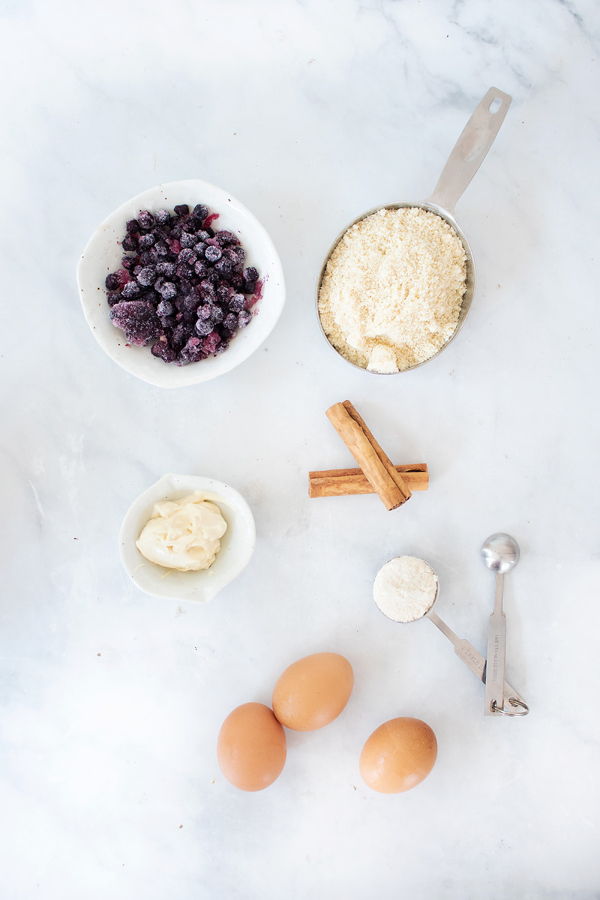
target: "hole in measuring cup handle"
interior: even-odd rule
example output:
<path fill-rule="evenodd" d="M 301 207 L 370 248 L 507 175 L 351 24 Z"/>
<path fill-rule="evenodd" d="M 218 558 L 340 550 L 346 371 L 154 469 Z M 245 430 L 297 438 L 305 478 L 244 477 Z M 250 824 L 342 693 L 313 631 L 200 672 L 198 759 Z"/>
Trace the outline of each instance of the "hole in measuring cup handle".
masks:
<path fill-rule="evenodd" d="M 502 105 L 502 101 L 496 97 L 491 102 L 489 105 L 488 110 L 491 114 L 496 114 L 500 109 Z"/>

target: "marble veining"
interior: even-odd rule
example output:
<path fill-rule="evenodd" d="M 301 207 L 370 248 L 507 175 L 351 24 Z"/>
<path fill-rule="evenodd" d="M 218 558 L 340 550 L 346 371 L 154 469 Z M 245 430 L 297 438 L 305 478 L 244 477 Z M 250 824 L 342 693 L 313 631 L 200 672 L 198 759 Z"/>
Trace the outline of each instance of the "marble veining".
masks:
<path fill-rule="evenodd" d="M 597 316 L 600 118 L 597 87 L 600 26 L 596 0 L 485 3 L 481 0 L 313 0 L 84 4 L 0 1 L 0 98 L 3 166 L 0 331 L 2 582 L 0 601 L 0 895 L 3 900 L 193 900 L 297 900 L 591 898 L 600 896 L 600 804 L 597 645 L 600 579 L 597 402 L 599 321 Z M 288 303 L 274 333 L 251 359 L 219 380 L 169 393 L 146 385 L 120 370 L 97 348 L 82 317 L 75 287 L 75 262 L 94 227 L 123 200 L 161 181 L 201 178 L 230 190 L 266 225 L 281 255 L 288 289 Z M 373 379 L 343 364 L 324 343 L 314 316 L 314 284 L 326 249 L 345 222 L 380 203 L 427 197 L 471 110 L 491 84 L 515 98 L 495 146 L 456 209 L 479 271 L 477 293 L 462 333 L 436 361 L 397 378 Z M 249 500 L 257 523 L 257 547 L 249 567 L 212 603 L 200 607 L 146 597 L 131 584 L 119 564 L 116 533 L 132 499 L 161 475 L 172 471 L 206 475 L 230 483 Z M 341 651 L 354 665 L 357 688 L 343 717 L 320 733 L 290 735 L 286 771 L 271 789 L 253 796 L 235 792 L 215 765 L 215 739 L 221 721 L 234 706 L 249 699 L 267 702 L 279 672 L 297 657 L 319 650 Z M 493 585 L 477 554 L 482 539 L 497 529 L 516 534 L 523 559 L 507 584 L 508 678 L 532 705 L 530 717 L 512 722 L 483 719 L 483 690 L 428 622 L 396 627 L 379 614 L 371 599 L 372 578 L 383 562 L 400 552 L 425 557 L 440 575 L 439 614 L 483 651 Z M 389 515 L 373 496 L 308 501 L 307 470 L 350 465 L 349 456 L 323 414 L 327 405 L 350 398 L 397 462 L 428 461 L 432 488 Z M 396 715 L 420 715 L 437 731 L 440 759 L 430 778 L 405 796 L 378 797 L 360 782 L 357 755 L 374 727 Z"/>

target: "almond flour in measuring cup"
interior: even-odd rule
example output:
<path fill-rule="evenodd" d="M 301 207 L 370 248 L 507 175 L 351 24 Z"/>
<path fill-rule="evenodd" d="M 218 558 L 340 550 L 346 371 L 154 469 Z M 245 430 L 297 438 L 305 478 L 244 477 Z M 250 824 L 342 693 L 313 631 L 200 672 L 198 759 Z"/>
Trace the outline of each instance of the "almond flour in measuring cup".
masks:
<path fill-rule="evenodd" d="M 428 360 L 451 338 L 457 326 L 466 286 L 466 256 L 461 239 L 452 227 L 440 216 L 418 207 L 406 207 L 397 209 L 383 208 L 356 223 L 346 231 L 329 257 L 319 292 L 319 315 L 328 340 L 349 362 L 381 374 L 401 371 Z"/>

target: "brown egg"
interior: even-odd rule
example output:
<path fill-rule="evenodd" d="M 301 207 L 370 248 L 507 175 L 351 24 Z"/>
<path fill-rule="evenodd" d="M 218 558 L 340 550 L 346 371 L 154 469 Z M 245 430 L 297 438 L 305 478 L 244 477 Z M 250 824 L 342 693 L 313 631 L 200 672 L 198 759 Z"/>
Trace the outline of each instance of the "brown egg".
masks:
<path fill-rule="evenodd" d="M 433 767 L 437 754 L 437 743 L 434 731 L 424 722 L 415 718 L 401 717 L 387 721 L 376 729 L 367 740 L 363 748 L 360 759 L 360 772 L 367 785 L 377 791 L 385 793 L 395 793 L 409 790 L 421 782 L 429 773 Z"/>
<path fill-rule="evenodd" d="M 288 667 L 279 678 L 274 688 L 272 705 L 276 717 L 282 724 L 291 729 L 299 731 L 308 731 L 318 729 L 328 724 L 338 716 L 347 704 L 353 687 L 353 670 L 347 659 L 339 654 L 325 652 L 313 654 L 297 661 Z"/>
<path fill-rule="evenodd" d="M 274 782 L 283 769 L 286 757 L 286 740 L 284 730 L 273 714 L 271 709 L 260 703 L 250 702 L 235 708 L 224 721 L 218 737 L 217 755 L 220 768 L 226 778 L 235 786 L 245 791 L 256 791 L 264 789 Z"/>

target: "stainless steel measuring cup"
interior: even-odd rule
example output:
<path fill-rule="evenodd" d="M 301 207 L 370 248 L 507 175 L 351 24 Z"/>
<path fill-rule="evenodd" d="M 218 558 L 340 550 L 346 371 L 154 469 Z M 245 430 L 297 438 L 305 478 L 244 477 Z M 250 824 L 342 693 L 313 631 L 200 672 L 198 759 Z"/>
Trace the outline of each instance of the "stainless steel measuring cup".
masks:
<path fill-rule="evenodd" d="M 401 374 L 401 372 L 387 373 L 374 372 L 352 363 L 331 345 L 322 325 L 319 312 L 319 294 L 328 261 L 335 248 L 348 229 L 358 222 L 383 208 L 394 209 L 409 207 L 418 207 L 436 214 L 448 222 L 461 239 L 466 254 L 466 288 L 456 328 L 445 344 L 428 359 L 402 370 L 409 371 L 427 363 L 441 353 L 457 335 L 471 306 L 475 288 L 475 271 L 472 252 L 464 234 L 454 218 L 454 207 L 472 180 L 492 145 L 506 115 L 512 99 L 509 95 L 492 86 L 487 92 L 474 111 L 457 141 L 430 197 L 423 202 L 400 202 L 372 209 L 358 217 L 337 236 L 325 258 L 318 280 L 316 296 L 317 315 L 322 332 L 329 345 L 348 363 L 371 374 Z"/>
<path fill-rule="evenodd" d="M 462 661 L 476 676 L 482 683 L 486 684 L 486 659 L 473 646 L 470 642 L 459 637 L 433 609 L 439 596 L 439 580 L 432 566 L 424 560 L 436 577 L 436 592 L 430 607 L 420 618 L 428 618 L 445 636 L 453 644 L 455 652 Z M 512 686 L 505 679 L 504 684 L 504 707 L 496 712 L 508 716 L 523 716 L 528 714 L 529 708 L 526 702 Z M 390 616 L 376 603 L 380 612 L 392 621 L 402 624 L 412 624 L 409 622 L 403 622 Z M 411 621 L 419 621 L 418 618 Z"/>

